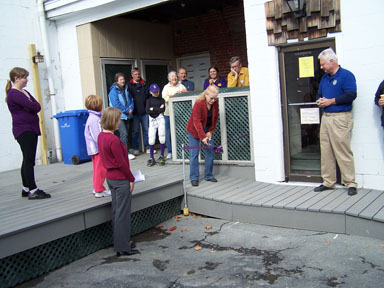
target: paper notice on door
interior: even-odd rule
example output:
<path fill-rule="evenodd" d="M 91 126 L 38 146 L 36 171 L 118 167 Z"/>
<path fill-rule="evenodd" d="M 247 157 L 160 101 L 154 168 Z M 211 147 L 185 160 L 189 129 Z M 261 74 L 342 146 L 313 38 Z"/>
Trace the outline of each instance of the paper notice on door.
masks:
<path fill-rule="evenodd" d="M 302 78 L 310 77 L 314 77 L 314 65 L 313 56 L 310 56 L 306 57 L 301 57 L 297 60 L 299 60 L 299 77 Z"/>
<path fill-rule="evenodd" d="M 319 108 L 300 108 L 301 124 L 320 124 L 320 117 Z"/>

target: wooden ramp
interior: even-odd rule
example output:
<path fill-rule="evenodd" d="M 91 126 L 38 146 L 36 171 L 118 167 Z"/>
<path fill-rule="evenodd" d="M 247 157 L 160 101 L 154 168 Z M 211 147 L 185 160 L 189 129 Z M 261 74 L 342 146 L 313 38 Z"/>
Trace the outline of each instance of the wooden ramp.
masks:
<path fill-rule="evenodd" d="M 46 166 L 36 166 L 36 177 L 38 186 L 52 195 L 52 199 L 36 200 L 30 200 L 21 197 L 21 185 L 19 170 L 0 173 L 1 188 L 0 197 L 0 252 L 0 259 L 37 246 L 95 226 L 110 221 L 111 217 L 110 207 L 111 203 L 110 197 L 97 199 L 92 195 L 92 163 L 88 162 L 76 166 L 59 163 Z M 131 161 L 132 171 L 141 170 L 146 178 L 145 182 L 136 183 L 132 201 L 132 213 L 183 195 L 182 180 L 182 171 L 179 165 L 167 165 L 163 167 L 156 166 L 150 168 L 146 167 L 147 155 L 142 155 L 135 160 Z"/>
<path fill-rule="evenodd" d="M 313 192 L 313 186 L 299 186 L 284 184 L 269 184 L 236 177 L 231 177 L 223 175 L 215 175 L 219 182 L 213 183 L 201 180 L 199 187 L 192 187 L 187 181 L 188 201 L 189 210 L 196 213 L 224 219 L 274 226 L 330 232 L 352 234 L 384 239 L 384 191 L 365 189 L 359 189 L 358 194 L 352 197 L 348 196 L 345 188 L 330 190 L 319 193 Z"/>

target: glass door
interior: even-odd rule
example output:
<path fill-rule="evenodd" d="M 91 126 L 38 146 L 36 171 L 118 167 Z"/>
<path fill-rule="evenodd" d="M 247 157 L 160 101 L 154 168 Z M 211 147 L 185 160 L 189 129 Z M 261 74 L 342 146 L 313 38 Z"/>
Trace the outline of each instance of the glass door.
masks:
<path fill-rule="evenodd" d="M 109 107 L 109 100 L 108 96 L 109 90 L 112 85 L 115 81 L 114 78 L 116 73 L 125 73 L 127 82 L 131 77 L 131 71 L 132 67 L 136 67 L 136 61 L 128 59 L 121 59 L 101 58 L 101 63 L 102 79 L 104 108 Z"/>
<path fill-rule="evenodd" d="M 280 48 L 279 56 L 280 72 L 284 133 L 285 171 L 287 181 L 298 181 L 321 182 L 321 169 L 319 135 L 321 112 L 316 103 L 316 97 L 318 88 L 323 72 L 320 68 L 318 56 L 321 51 L 329 47 L 335 48 L 333 39 L 328 41 L 308 43 L 288 46 Z"/>

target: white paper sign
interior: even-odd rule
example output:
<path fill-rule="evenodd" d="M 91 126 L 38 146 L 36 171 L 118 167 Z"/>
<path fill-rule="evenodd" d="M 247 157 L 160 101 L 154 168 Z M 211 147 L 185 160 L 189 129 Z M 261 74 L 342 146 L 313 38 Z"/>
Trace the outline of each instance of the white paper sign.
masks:
<path fill-rule="evenodd" d="M 320 124 L 320 117 L 319 108 L 300 108 L 301 124 Z"/>
<path fill-rule="evenodd" d="M 134 170 L 133 175 L 135 178 L 135 183 L 145 181 L 145 177 L 139 169 L 138 171 L 135 171 Z"/>

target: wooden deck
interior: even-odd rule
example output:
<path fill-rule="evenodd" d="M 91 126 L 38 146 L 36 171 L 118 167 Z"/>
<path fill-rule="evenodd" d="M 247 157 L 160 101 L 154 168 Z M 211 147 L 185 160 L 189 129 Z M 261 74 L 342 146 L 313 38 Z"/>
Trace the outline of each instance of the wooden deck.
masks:
<path fill-rule="evenodd" d="M 192 187 L 187 179 L 188 204 L 191 212 L 229 220 L 292 228 L 360 235 L 384 239 L 384 191 L 360 189 L 358 195 L 352 197 L 348 196 L 345 187 L 320 193 L 313 192 L 313 186 L 300 186 L 284 184 L 272 184 L 257 182 L 251 179 L 242 178 L 234 173 L 228 173 L 228 168 L 215 166 L 217 183 L 213 183 L 202 180 L 199 187 Z M 0 201 L 0 259 L 28 249 L 106 222 L 110 220 L 110 198 L 95 199 L 92 194 L 92 164 L 88 162 L 77 166 L 61 164 L 62 163 L 36 167 L 36 176 L 39 186 L 52 195 L 51 199 L 31 201 L 21 197 L 19 170 L 0 173 L 1 188 Z M 168 164 L 163 167 L 157 165 L 150 168 L 146 167 L 147 156 L 143 155 L 130 162 L 133 170 L 141 170 L 146 177 L 146 181 L 136 184 L 132 202 L 132 212 L 134 212 L 183 195 L 182 182 L 183 173 L 181 164 Z M 241 167 L 240 172 L 247 176 L 246 167 Z M 232 177 L 225 175 L 237 175 Z"/>
<path fill-rule="evenodd" d="M 0 199 L 0 251 L 0 259 L 28 249 L 106 222 L 111 219 L 110 207 L 111 197 L 96 199 L 92 194 L 92 163 L 88 162 L 76 166 L 59 163 L 46 166 L 36 166 L 35 172 L 38 186 L 52 195 L 52 199 L 36 200 L 30 200 L 21 197 L 21 185 L 19 170 L 0 173 L 1 188 Z M 132 171 L 141 170 L 146 178 L 145 182 L 136 183 L 132 201 L 132 213 L 154 205 L 183 195 L 182 181 L 183 177 L 180 165 L 169 165 L 162 167 L 156 166 L 150 168 L 146 167 L 147 155 L 142 155 L 136 160 L 131 161 Z"/>
<path fill-rule="evenodd" d="M 188 183 L 187 187 L 188 195 L 188 204 L 190 211 L 214 217 L 231 220 L 283 227 L 359 235 L 384 239 L 384 191 L 365 189 L 359 189 L 358 194 L 352 197 L 347 195 L 347 191 L 344 187 L 319 193 L 313 192 L 314 186 L 301 186 L 285 184 L 271 184 L 217 174 L 218 183 L 213 183 L 202 180 L 198 187 L 193 187 Z"/>

